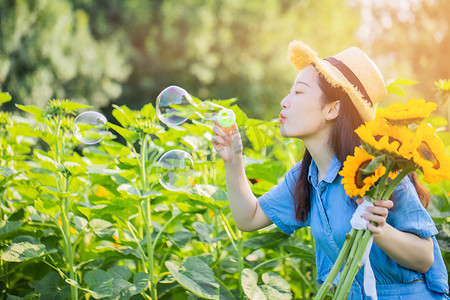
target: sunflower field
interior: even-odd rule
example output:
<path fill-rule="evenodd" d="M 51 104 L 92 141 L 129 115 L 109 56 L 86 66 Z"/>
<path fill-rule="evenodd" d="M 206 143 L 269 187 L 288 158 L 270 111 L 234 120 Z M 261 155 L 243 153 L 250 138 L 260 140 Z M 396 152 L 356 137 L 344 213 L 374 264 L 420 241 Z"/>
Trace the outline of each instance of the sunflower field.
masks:
<path fill-rule="evenodd" d="M 45 110 L 34 106 L 16 105 L 20 112 L 0 111 L 0 298 L 5 299 L 257 299 L 312 299 L 317 291 L 314 242 L 309 228 L 303 228 L 288 237 L 273 225 L 257 232 L 247 233 L 236 229 L 227 201 L 225 172 L 223 163 L 215 154 L 211 142 L 213 123 L 194 117 L 180 125 L 168 127 L 161 123 L 152 104 L 148 104 L 135 111 L 125 105 L 113 107 L 114 120 L 108 120 L 109 130 L 101 142 L 92 145 L 80 143 L 74 136 L 73 128 L 75 117 L 90 107 L 67 100 L 50 100 Z M 281 138 L 277 121 L 250 119 L 235 103 L 235 99 L 211 101 L 233 110 L 243 138 L 246 173 L 253 192 L 257 197 L 265 193 L 283 177 L 286 171 L 300 159 L 303 148 L 299 140 Z M 189 187 L 180 191 L 169 191 L 159 183 L 156 169 L 161 155 L 175 149 L 186 151 L 191 155 L 195 164 L 196 177 Z M 428 211 L 436 223 L 440 232 L 438 238 L 448 270 L 450 266 L 450 182 L 446 181 L 437 184 L 426 184 L 432 198 Z M 450 154 L 450 135 L 445 117 L 435 116 L 429 118 Z M 8 93 L 0 93 L 0 105 L 12 100 Z M 442 88 L 442 94 L 449 94 Z"/>

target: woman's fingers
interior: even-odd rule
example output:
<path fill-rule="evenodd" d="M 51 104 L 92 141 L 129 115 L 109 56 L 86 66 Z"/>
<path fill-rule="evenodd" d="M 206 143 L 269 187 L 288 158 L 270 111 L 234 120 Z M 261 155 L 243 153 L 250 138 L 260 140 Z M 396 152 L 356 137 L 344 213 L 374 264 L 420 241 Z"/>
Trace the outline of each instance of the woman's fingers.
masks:
<path fill-rule="evenodd" d="M 374 202 L 375 206 L 385 207 L 385 208 L 389 209 L 393 207 L 393 201 L 391 200 L 378 200 Z"/>
<path fill-rule="evenodd" d="M 366 208 L 367 213 L 363 214 L 362 217 L 368 220 L 377 224 L 376 226 L 370 223 L 366 227 L 375 234 L 381 233 L 386 222 L 387 217 L 389 213 L 389 209 L 393 208 L 393 202 L 390 200 L 378 200 L 374 202 L 374 206 Z"/>
<path fill-rule="evenodd" d="M 224 139 L 220 136 L 216 135 L 217 136 L 214 136 L 211 140 L 212 143 L 218 145 L 224 145 L 226 143 Z"/>

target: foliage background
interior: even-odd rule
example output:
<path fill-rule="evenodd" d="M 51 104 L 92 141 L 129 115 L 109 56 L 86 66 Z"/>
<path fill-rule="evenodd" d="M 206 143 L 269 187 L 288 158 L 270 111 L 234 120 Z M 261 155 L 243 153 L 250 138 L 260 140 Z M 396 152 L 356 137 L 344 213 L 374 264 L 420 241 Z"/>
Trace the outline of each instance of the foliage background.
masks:
<path fill-rule="evenodd" d="M 223 99 L 237 97 L 242 108 L 252 117 L 267 118 L 276 117 L 280 101 L 288 89 L 295 72 L 285 59 L 287 45 L 291 40 L 298 39 L 307 42 L 324 58 L 353 45 L 362 47 L 380 65 L 386 79 L 404 77 L 420 82 L 420 94 L 430 99 L 432 82 L 449 76 L 449 60 L 445 58 L 449 43 L 449 16 L 448 1 L 442 0 L 387 1 L 341 0 L 262 1 L 251 3 L 234 0 L 208 1 L 166 1 L 73 0 L 44 1 L 4 0 L 0 4 L 0 50 L 4 54 L 0 60 L 0 88 L 11 93 L 15 102 L 43 107 L 47 99 L 65 97 L 109 110 L 110 103 L 129 104 L 133 107 L 141 107 L 145 103 L 154 103 L 157 94 L 169 84 L 179 85 L 202 99 L 211 98 Z"/>

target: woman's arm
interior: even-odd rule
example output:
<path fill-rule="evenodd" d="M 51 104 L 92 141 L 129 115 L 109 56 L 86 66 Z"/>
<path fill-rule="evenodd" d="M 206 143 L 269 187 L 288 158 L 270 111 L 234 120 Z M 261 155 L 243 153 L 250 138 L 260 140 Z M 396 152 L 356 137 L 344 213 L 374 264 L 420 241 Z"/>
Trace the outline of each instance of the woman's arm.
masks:
<path fill-rule="evenodd" d="M 213 129 L 215 135 L 212 140 L 213 145 L 218 154 L 222 157 L 225 165 L 228 197 L 232 214 L 238 229 L 242 231 L 254 231 L 272 224 L 272 222 L 260 207 L 257 199 L 252 192 L 246 177 L 242 153 L 242 142 L 239 131 L 235 123 L 232 128 L 222 128 L 216 125 Z"/>
<path fill-rule="evenodd" d="M 396 229 L 386 222 L 389 209 L 393 207 L 393 202 L 390 200 L 375 201 L 375 206 L 367 208 L 368 214 L 364 214 L 363 217 L 378 224 L 378 226 L 368 223 L 368 229 L 373 232 L 374 242 L 390 257 L 399 264 L 404 267 L 423 273 L 428 271 L 434 261 L 433 243 L 431 238 L 422 238 L 412 233 L 404 232 Z"/>

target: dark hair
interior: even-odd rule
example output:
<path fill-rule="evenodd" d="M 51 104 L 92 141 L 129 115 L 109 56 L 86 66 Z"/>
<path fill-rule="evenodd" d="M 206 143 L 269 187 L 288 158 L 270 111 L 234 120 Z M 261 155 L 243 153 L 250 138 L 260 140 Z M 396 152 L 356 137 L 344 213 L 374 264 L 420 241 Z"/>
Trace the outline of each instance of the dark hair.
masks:
<path fill-rule="evenodd" d="M 318 72 L 318 84 L 323 93 L 321 101 L 325 104 L 340 100 L 340 109 L 338 117 L 334 120 L 335 124 L 331 132 L 329 142 L 334 153 L 341 164 L 342 165 L 348 155 L 353 155 L 355 147 L 359 146 L 361 142 L 354 130 L 364 123 L 364 122 L 346 92 L 339 86 L 333 86 Z M 305 147 L 305 150 L 301 167 L 300 174 L 295 185 L 294 198 L 295 218 L 300 221 L 306 222 L 310 208 L 311 203 L 310 194 L 311 186 L 308 180 L 309 167 L 312 159 L 311 155 Z M 411 173 L 410 178 L 413 182 L 422 204 L 426 208 L 430 200 L 429 194 L 424 186 L 419 183 L 416 173 Z"/>

